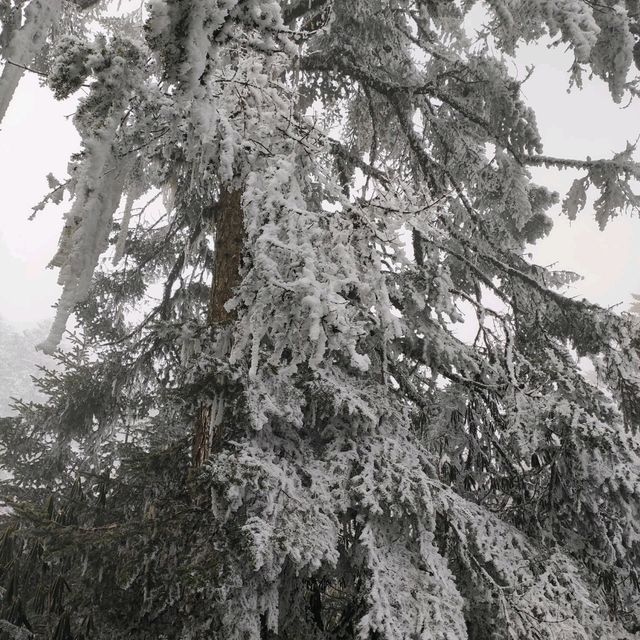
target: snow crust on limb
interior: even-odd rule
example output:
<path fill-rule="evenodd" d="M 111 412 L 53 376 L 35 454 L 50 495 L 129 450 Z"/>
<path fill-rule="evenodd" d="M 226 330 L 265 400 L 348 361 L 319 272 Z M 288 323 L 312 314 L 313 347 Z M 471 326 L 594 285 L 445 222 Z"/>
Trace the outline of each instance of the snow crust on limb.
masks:
<path fill-rule="evenodd" d="M 544 24 L 551 37 L 557 37 L 571 47 L 575 56 L 575 63 L 572 69 L 572 77 L 579 85 L 582 80 L 582 65 L 590 65 L 593 72 L 607 82 L 614 100 L 618 102 L 622 99 L 629 70 L 633 61 L 632 55 L 634 40 L 629 24 L 638 20 L 636 2 L 608 1 L 597 6 L 578 0 L 490 0 L 489 4 L 496 16 L 496 33 L 508 51 L 514 51 L 519 39 L 530 40 L 538 37 Z"/>
<path fill-rule="evenodd" d="M 74 119 L 82 138 L 81 161 L 74 167 L 73 180 L 74 198 L 71 208 L 66 214 L 58 250 L 48 266 L 60 268 L 58 282 L 63 287 L 49 336 L 39 347 L 49 354 L 57 348 L 74 307 L 86 299 L 100 257 L 108 247 L 112 221 L 126 187 L 130 185 L 136 195 L 140 195 L 139 187 L 129 180 L 136 158 L 125 146 L 116 147 L 118 134 L 126 120 L 126 108 L 134 84 L 140 85 L 139 52 L 136 46 L 124 39 L 115 38 L 108 42 L 101 36 L 90 47 L 71 37 L 63 40 L 60 46 L 63 53 L 51 72 L 50 83 L 60 97 L 75 89 L 90 74 L 95 74 L 96 78 L 87 97 L 81 103 Z"/>
<path fill-rule="evenodd" d="M 463 24 L 471 3 L 394 0 L 274 1 L 168 0 L 153 2 L 143 39 L 67 37 L 56 54 L 50 83 L 59 96 L 92 82 L 76 120 L 83 136 L 83 153 L 74 159 L 72 186 L 76 195 L 57 259 L 65 289 L 56 332 L 74 308 L 93 355 L 79 348 L 65 370 L 47 378 L 52 404 L 25 412 L 24 422 L 2 431 L 0 454 L 17 449 L 15 490 L 47 505 L 42 487 L 55 487 L 60 508 L 26 510 L 15 545 L 1 547 L 27 585 L 48 583 L 32 571 L 34 558 L 56 563 L 74 587 L 74 610 L 44 619 L 28 594 L 23 609 L 44 628 L 84 629 L 94 614 L 93 637 L 255 640 L 472 640 L 630 639 L 639 625 L 638 594 L 640 475 L 640 341 L 637 320 L 559 294 L 556 289 L 576 277 L 529 264 L 526 245 L 548 233 L 555 194 L 532 182 L 528 167 L 550 164 L 587 172 L 566 205 L 574 213 L 584 205 L 588 184 L 601 191 L 603 219 L 636 204 L 629 180 L 637 171 L 632 149 L 610 161 L 570 160 L 545 157 L 535 119 L 505 61 L 489 54 L 496 38 L 502 51 L 551 31 L 566 39 L 580 63 L 610 77 L 611 92 L 636 90 L 619 79 L 631 43 L 623 37 L 598 50 L 605 19 L 619 35 L 632 26 L 633 2 L 620 20 L 594 15 L 603 8 L 576 2 L 491 3 L 490 37 L 473 47 Z M 221 328 L 206 321 L 212 271 L 225 248 L 214 240 L 226 193 L 240 194 L 245 243 L 240 283 L 226 306 L 234 320 Z M 171 192 L 168 209 L 125 230 L 127 259 L 102 269 L 95 266 L 122 193 L 130 200 L 146 188 Z M 194 464 L 193 423 L 204 415 L 218 440 L 205 465 Z M 455 335 L 463 304 L 476 317 L 478 334 L 465 343 Z M 587 381 L 578 363 L 581 356 L 592 360 L 599 382 Z M 45 536 L 54 543 L 55 559 L 31 543 Z M 142 321 L 126 312 L 146 305 L 150 310 Z M 107 236 L 120 253 L 124 234 Z"/>
<path fill-rule="evenodd" d="M 29 66 L 44 44 L 51 28 L 55 25 L 61 14 L 63 0 L 31 0 L 24 10 L 24 20 L 20 27 L 11 31 L 9 43 L 4 47 L 3 55 L 5 62 L 0 78 L 0 124 L 3 119 L 19 83 L 25 71 L 25 67 Z"/>
<path fill-rule="evenodd" d="M 407 637 L 443 640 L 466 638 L 469 621 L 477 615 L 491 619 L 484 624 L 494 629 L 509 628 L 514 637 L 526 638 L 534 626 L 541 637 L 555 637 L 557 633 L 575 639 L 628 637 L 621 626 L 603 618 L 605 603 L 586 587 L 584 572 L 567 556 L 559 551 L 539 549 L 526 535 L 475 505 L 464 500 L 428 474 L 430 454 L 416 448 L 396 431 L 374 434 L 349 448 L 343 439 L 328 450 L 323 461 L 305 458 L 283 463 L 261 435 L 258 449 L 239 441 L 236 450 L 220 456 L 210 468 L 216 490 L 215 512 L 232 523 L 241 510 L 247 510 L 242 535 L 253 563 L 247 568 L 242 555 L 235 560 L 229 548 L 229 574 L 242 575 L 241 585 L 226 592 L 229 638 L 260 637 L 260 616 L 267 614 L 270 628 L 277 632 L 279 621 L 290 619 L 298 602 L 280 599 L 295 574 L 338 572 L 347 583 L 365 570 L 367 611 L 358 623 L 359 637 L 368 638 L 373 631 L 386 638 Z M 361 513 L 346 538 L 340 515 L 352 510 Z M 354 547 L 347 560 L 344 547 L 349 538 Z"/>

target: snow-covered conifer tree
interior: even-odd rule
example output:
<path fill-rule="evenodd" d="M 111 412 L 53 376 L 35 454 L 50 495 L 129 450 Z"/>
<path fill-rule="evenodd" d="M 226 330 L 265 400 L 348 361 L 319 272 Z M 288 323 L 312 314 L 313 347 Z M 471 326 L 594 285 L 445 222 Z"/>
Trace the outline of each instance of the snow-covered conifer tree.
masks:
<path fill-rule="evenodd" d="M 71 348 L 56 355 L 65 366 L 45 375 L 39 383 L 51 400 L 2 423 L 3 464 L 12 470 L 3 490 L 6 505 L 0 560 L 3 585 L 0 633 L 9 638 L 146 638 L 244 640 L 436 640 L 632 638 L 640 629 L 640 340 L 638 318 L 562 296 L 558 291 L 573 276 L 530 264 L 526 245 L 553 231 L 547 212 L 559 196 L 531 180 L 530 167 L 573 168 L 580 173 L 561 205 L 569 216 L 578 215 L 593 192 L 599 223 L 639 205 L 632 184 L 640 175 L 632 144 L 608 160 L 547 157 L 534 117 L 507 62 L 521 44 L 550 37 L 575 55 L 568 80 L 580 86 L 585 73 L 602 77 L 616 103 L 637 95 L 634 34 L 640 31 L 638 0 L 488 0 L 479 39 L 471 39 L 468 20 L 473 0 L 150 0 L 142 17 L 120 29 L 109 14 L 84 32 L 68 26 L 87 3 L 4 0 L 0 116 L 23 68 L 38 54 L 47 62 L 47 83 L 60 99 L 81 89 L 75 122 L 83 144 L 49 199 L 72 195 L 53 266 L 59 269 L 62 292 L 45 350 L 54 352 L 72 313 L 78 330 Z M 474 339 L 456 338 L 463 305 L 478 331 Z M 580 357 L 593 363 L 597 385 L 584 375 Z"/>

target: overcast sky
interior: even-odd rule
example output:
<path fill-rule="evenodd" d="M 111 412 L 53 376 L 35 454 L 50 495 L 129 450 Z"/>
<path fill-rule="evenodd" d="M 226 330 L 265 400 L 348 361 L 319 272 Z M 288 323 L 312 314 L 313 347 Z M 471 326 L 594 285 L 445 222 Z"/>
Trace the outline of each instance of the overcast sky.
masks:
<path fill-rule="evenodd" d="M 596 79 L 585 81 L 585 88 L 567 93 L 568 73 L 571 59 L 558 48 L 550 50 L 542 46 L 522 48 L 518 68 L 523 75 L 525 64 L 535 64 L 535 73 L 523 88 L 525 99 L 535 108 L 547 155 L 581 158 L 610 158 L 614 153 L 624 150 L 627 141 L 635 142 L 640 134 L 640 102 L 636 101 L 626 107 L 613 104 L 603 81 Z M 623 216 L 611 221 L 604 232 L 600 232 L 591 209 L 587 207 L 573 224 L 558 212 L 554 217 L 555 226 L 550 236 L 532 249 L 535 261 L 540 264 L 558 263 L 558 267 L 581 273 L 585 279 L 570 292 L 607 306 L 622 303 L 621 310 L 626 309 L 631 301 L 631 294 L 640 292 L 640 221 L 637 217 Z M 559 191 L 562 198 L 576 177 L 582 176 L 585 172 L 536 169 L 534 175 L 538 182 Z"/>
<path fill-rule="evenodd" d="M 39 86 L 37 77 L 26 74 L 0 130 L 0 189 L 3 223 L 0 227 L 0 317 L 21 325 L 51 317 L 51 306 L 57 298 L 56 272 L 45 268 L 55 251 L 65 206 L 48 206 L 32 223 L 28 221 L 31 209 L 47 192 L 46 174 L 51 172 L 60 179 L 65 178 L 68 156 L 79 148 L 79 138 L 68 116 L 74 112 L 73 101 L 55 102 L 48 90 Z M 523 79 L 526 65 L 535 64 L 536 71 L 523 87 L 525 98 L 536 111 L 547 154 L 565 157 L 609 157 L 640 135 L 640 107 L 637 101 L 625 109 L 613 104 L 603 83 L 599 80 L 587 81 L 582 91 L 567 92 L 570 57 L 561 50 L 538 45 L 521 49 L 512 73 Z M 574 223 L 555 215 L 555 227 L 550 236 L 532 249 L 535 261 L 578 272 L 585 278 L 568 293 L 587 297 L 606 306 L 622 303 L 621 310 L 627 307 L 632 293 L 640 292 L 640 220 L 626 217 L 614 220 L 604 232 L 600 232 L 589 209 Z M 534 173 L 538 182 L 564 193 L 579 172 L 538 169 Z"/>
<path fill-rule="evenodd" d="M 50 172 L 62 179 L 66 177 L 69 154 L 79 149 L 79 137 L 68 115 L 74 111 L 73 103 L 55 101 L 48 90 L 40 87 L 36 76 L 26 73 L 0 129 L 0 204 L 3 218 L 0 232 L 0 318 L 20 324 L 52 317 L 51 306 L 57 299 L 56 271 L 44 268 L 55 252 L 62 222 L 64 207 L 50 207 L 39 213 L 34 221 L 28 220 L 32 208 L 48 191 L 46 175 Z"/>

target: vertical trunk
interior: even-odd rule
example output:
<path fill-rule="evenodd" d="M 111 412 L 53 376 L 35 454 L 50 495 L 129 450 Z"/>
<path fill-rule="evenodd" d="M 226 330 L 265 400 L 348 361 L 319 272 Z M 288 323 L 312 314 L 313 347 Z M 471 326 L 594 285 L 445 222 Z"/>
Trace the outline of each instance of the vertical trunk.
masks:
<path fill-rule="evenodd" d="M 242 193 L 240 189 L 231 191 L 224 189 L 221 193 L 216 215 L 216 232 L 215 255 L 213 281 L 209 305 L 208 321 L 211 326 L 218 326 L 227 324 L 235 318 L 235 313 L 227 311 L 224 305 L 230 300 L 234 293 L 235 289 L 240 283 L 240 272 L 244 235 L 242 204 Z"/>
<path fill-rule="evenodd" d="M 244 228 L 242 206 L 242 189 L 229 190 L 223 187 L 215 214 L 216 231 L 213 279 L 208 309 L 207 323 L 215 330 L 225 330 L 235 318 L 235 312 L 228 312 L 224 305 L 233 297 L 236 288 L 240 283 L 240 271 L 244 238 Z M 208 458 L 211 452 L 216 450 L 222 442 L 225 399 L 223 390 L 217 390 L 212 402 L 201 406 L 196 417 L 192 453 L 192 462 L 195 467 L 202 465 Z"/>

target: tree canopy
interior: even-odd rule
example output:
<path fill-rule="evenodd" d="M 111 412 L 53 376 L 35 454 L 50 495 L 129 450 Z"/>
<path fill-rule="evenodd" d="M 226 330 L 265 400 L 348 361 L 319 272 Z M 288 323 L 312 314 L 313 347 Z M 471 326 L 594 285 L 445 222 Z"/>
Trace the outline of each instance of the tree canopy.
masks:
<path fill-rule="evenodd" d="M 99 1 L 0 0 L 0 120 L 23 73 L 36 66 L 57 98 L 80 95 L 74 121 L 83 143 L 42 203 L 72 199 L 52 266 L 59 269 L 62 292 L 49 338 L 41 345 L 62 363 L 39 381 L 49 401 L 21 405 L 21 416 L 0 421 L 1 462 L 12 474 L 2 482 L 4 532 L 0 541 L 1 638 L 294 640 L 631 639 L 640 629 L 640 339 L 638 319 L 558 292 L 575 275 L 537 266 L 526 258 L 528 244 L 553 231 L 548 211 L 561 196 L 531 180 L 531 167 L 574 168 L 581 172 L 561 204 L 571 218 L 585 208 L 591 193 L 599 225 L 640 205 L 633 187 L 640 174 L 631 144 L 609 159 L 546 156 L 535 119 L 508 64 L 522 44 L 550 38 L 575 56 L 567 81 L 579 88 L 587 75 L 604 79 L 614 102 L 638 98 L 639 0 L 489 0 L 482 4 L 482 28 L 473 35 L 468 18 L 481 4 L 469 0 L 152 0 L 131 14 Z M 55 352 L 72 313 L 76 329 L 70 348 Z M 455 329 L 463 322 L 476 334 L 465 341 Z"/>

